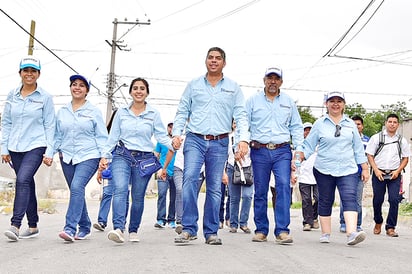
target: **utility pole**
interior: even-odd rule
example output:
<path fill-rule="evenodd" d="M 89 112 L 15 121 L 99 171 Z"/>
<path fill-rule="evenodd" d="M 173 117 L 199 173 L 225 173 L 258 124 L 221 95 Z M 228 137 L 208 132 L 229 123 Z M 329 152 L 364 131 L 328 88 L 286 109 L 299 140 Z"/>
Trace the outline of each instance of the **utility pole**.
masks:
<path fill-rule="evenodd" d="M 107 39 L 106 41 L 111 47 L 111 56 L 110 71 L 108 77 L 108 82 L 107 89 L 108 87 L 107 96 L 107 106 L 106 119 L 106 123 L 108 123 L 111 117 L 113 110 L 113 105 L 114 101 L 113 96 L 116 82 L 115 71 L 115 63 L 116 47 L 120 50 L 125 50 L 126 45 L 120 45 L 125 41 L 117 41 L 117 28 L 118 24 L 130 24 L 135 26 L 140 25 L 150 25 L 150 19 L 146 22 L 139 22 L 137 19 L 136 22 L 128 22 L 125 18 L 125 21 L 118 21 L 116 17 L 113 22 L 113 35 L 111 44 Z M 124 34 L 122 37 L 126 36 Z"/>
<path fill-rule="evenodd" d="M 28 55 L 33 55 L 34 39 L 33 37 L 35 36 L 35 25 L 36 25 L 35 21 L 31 20 L 30 34 L 29 39 Z"/>

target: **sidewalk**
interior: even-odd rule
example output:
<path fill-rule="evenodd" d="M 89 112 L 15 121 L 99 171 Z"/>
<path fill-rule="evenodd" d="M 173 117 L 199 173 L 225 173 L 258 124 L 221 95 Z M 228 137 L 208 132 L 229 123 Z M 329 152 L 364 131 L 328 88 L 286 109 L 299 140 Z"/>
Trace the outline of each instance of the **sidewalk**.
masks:
<path fill-rule="evenodd" d="M 374 224 L 370 217 L 370 208 L 364 208 L 365 215 L 363 227 L 368 236 L 364 242 L 352 247 L 346 246 L 346 235 L 339 232 L 338 208 L 334 208 L 332 217 L 333 231 L 330 244 L 319 244 L 320 230 L 302 232 L 301 209 L 292 209 L 290 229 L 295 243 L 288 246 L 275 245 L 273 233 L 273 210 L 268 208 L 270 224 L 270 234 L 266 243 L 252 243 L 252 234 L 246 234 L 240 231 L 236 233 L 229 233 L 226 227 L 218 232 L 223 242 L 222 246 L 205 245 L 201 230 L 202 215 L 200 215 L 198 239 L 187 245 L 175 245 L 173 240 L 176 235 L 171 228 L 157 229 L 153 228 L 156 218 L 156 198 L 146 198 L 145 209 L 139 234 L 140 243 L 127 242 L 118 245 L 107 239 L 107 231 L 101 232 L 94 231 L 89 239 L 72 243 L 66 243 L 57 236 L 63 228 L 67 201 L 59 201 L 56 214 L 40 214 L 40 234 L 38 238 L 9 242 L 2 233 L 9 225 L 10 215 L 0 215 L 0 254 L 1 266 L 0 273 L 154 273 L 323 273 L 410 273 L 410 245 L 412 238 L 411 220 L 401 220 L 397 229 L 400 238 L 390 238 L 383 234 L 374 236 L 372 232 Z M 88 200 L 89 215 L 93 223 L 97 220 L 99 200 Z M 253 209 L 248 223 L 253 232 Z M 204 194 L 200 194 L 199 204 L 203 206 Z M 25 220 L 22 229 L 26 228 Z"/>

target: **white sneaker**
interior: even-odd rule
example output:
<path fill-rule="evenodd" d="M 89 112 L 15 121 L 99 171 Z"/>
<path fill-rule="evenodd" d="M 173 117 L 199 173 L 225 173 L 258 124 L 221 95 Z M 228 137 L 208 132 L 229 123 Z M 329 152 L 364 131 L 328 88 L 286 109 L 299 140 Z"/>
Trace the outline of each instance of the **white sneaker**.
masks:
<path fill-rule="evenodd" d="M 136 232 L 133 232 L 129 233 L 129 241 L 132 242 L 137 242 L 141 241 L 139 240 Z"/>
<path fill-rule="evenodd" d="M 124 243 L 124 241 L 125 241 L 123 232 L 119 229 L 115 229 L 117 230 L 113 230 L 108 233 L 108 239 L 113 241 L 117 243 Z"/>
<path fill-rule="evenodd" d="M 322 234 L 319 241 L 321 242 L 319 243 L 330 243 L 330 234 Z"/>
<path fill-rule="evenodd" d="M 365 240 L 366 236 L 366 233 L 363 231 L 359 231 L 361 232 L 352 232 L 347 238 L 347 245 L 355 245 Z"/>

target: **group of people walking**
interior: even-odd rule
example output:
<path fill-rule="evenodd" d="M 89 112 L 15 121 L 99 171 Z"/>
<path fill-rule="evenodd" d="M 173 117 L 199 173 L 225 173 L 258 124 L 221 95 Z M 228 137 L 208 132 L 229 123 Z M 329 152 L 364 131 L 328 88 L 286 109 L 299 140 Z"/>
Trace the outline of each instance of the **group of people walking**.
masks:
<path fill-rule="evenodd" d="M 342 209 L 341 230 L 346 231 L 348 245 L 358 244 L 367 237 L 360 225 L 361 215 L 359 201 L 360 191 L 370 175 L 369 168 L 373 170 L 372 178 L 375 234 L 380 234 L 383 222 L 381 209 L 386 189 L 388 188 L 390 208 L 385 227 L 387 235 L 397 237 L 396 228 L 401 173 L 408 162 L 410 153 L 406 140 L 397 133 L 399 119 L 394 113 L 388 116 L 383 133 L 372 136 L 365 149 L 360 133 L 355 122 L 344 114 L 346 101 L 343 92 L 329 92 L 324 100 L 328 112 L 312 124 L 303 124 L 294 100 L 280 89 L 283 83 L 283 71 L 275 67 L 267 68 L 263 76 L 264 89 L 254 94 L 246 100 L 239 85 L 222 73 L 226 63 L 226 54 L 220 47 L 213 47 L 208 50 L 205 60 L 206 74 L 194 79 L 188 83 L 179 102 L 174 121 L 165 127 L 158 111 L 146 101 L 149 94 L 149 84 L 144 78 L 136 78 L 130 83 L 129 91 L 132 101 L 129 105 L 118 109 L 108 132 L 100 110 L 86 100 L 91 85 L 83 75 L 74 75 L 69 78 L 72 100 L 55 114 L 52 96 L 36 84 L 41 70 L 40 61 L 32 56 L 21 59 L 19 72 L 23 83 L 8 95 L 2 118 L 2 138 L 1 149 L 2 161 L 12 163 L 16 173 L 16 194 L 10 228 L 4 232 L 9 241 L 34 237 L 39 234 L 34 175 L 42 162 L 50 167 L 54 155 L 58 153 L 65 178 L 70 190 L 70 196 L 65 225 L 59 237 L 66 241 L 83 240 L 90 236 L 91 226 L 85 199 L 85 187 L 96 172 L 100 183 L 106 170 L 110 170 L 110 185 L 113 229 L 108 232 L 108 238 L 117 243 L 124 243 L 127 229 L 129 241 L 139 242 L 138 233 L 142 218 L 147 185 L 152 175 L 141 173 L 141 162 L 159 157 L 162 168 L 157 174 L 159 191 L 158 212 L 155 227 L 162 228 L 167 224 L 176 230 L 175 244 L 185 244 L 198 238 L 199 226 L 198 199 L 201 183 L 205 178 L 206 190 L 202 230 L 206 245 L 222 245 L 222 240 L 218 235 L 220 224 L 219 214 L 222 194 L 221 187 L 222 181 L 228 181 L 230 197 L 230 232 L 234 233 L 239 228 L 246 233 L 252 232 L 248 225 L 250 207 L 253 200 L 254 232 L 252 242 L 266 242 L 269 234 L 268 201 L 269 183 L 272 175 L 275 181 L 274 232 L 275 241 L 280 244 L 292 244 L 293 240 L 290 231 L 291 178 L 298 181 L 302 196 L 303 230 L 321 227 L 320 243 L 330 243 L 331 215 L 337 187 L 340 196 Z M 254 186 L 233 184 L 233 173 L 237 164 L 245 167 L 252 166 Z M 103 231 L 107 225 L 107 216 L 100 218 L 94 227 Z M 24 215 L 28 215 L 28 229 L 22 233 L 20 229 Z M 166 214 L 166 195 L 168 188 L 170 193 L 168 214 Z M 126 219 L 130 207 L 129 222 L 126 229 Z M 154 150 L 152 136 L 158 143 Z"/>

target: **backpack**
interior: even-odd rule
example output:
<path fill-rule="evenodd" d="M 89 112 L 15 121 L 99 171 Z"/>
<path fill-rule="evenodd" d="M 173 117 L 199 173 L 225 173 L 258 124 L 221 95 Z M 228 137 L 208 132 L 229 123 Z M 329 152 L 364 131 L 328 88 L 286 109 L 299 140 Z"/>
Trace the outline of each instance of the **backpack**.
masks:
<path fill-rule="evenodd" d="M 383 131 L 381 131 L 379 135 L 379 143 L 376 151 L 374 155 L 375 158 L 381 151 L 385 145 L 394 144 L 392 143 L 397 143 L 399 159 L 402 160 L 401 151 L 401 145 L 402 135 L 399 135 L 397 140 L 389 143 L 385 143 L 385 137 L 383 133 Z M 406 171 L 404 170 L 403 170 L 404 172 Z"/>
<path fill-rule="evenodd" d="M 398 147 L 398 154 L 400 159 L 402 158 L 401 155 L 401 145 L 402 135 L 399 135 L 398 140 L 390 143 L 385 143 L 385 137 L 383 133 L 383 131 L 381 131 L 379 135 L 379 143 L 376 151 L 374 155 L 374 157 L 375 157 L 380 153 L 383 148 L 383 146 L 395 143 L 397 143 Z"/>

